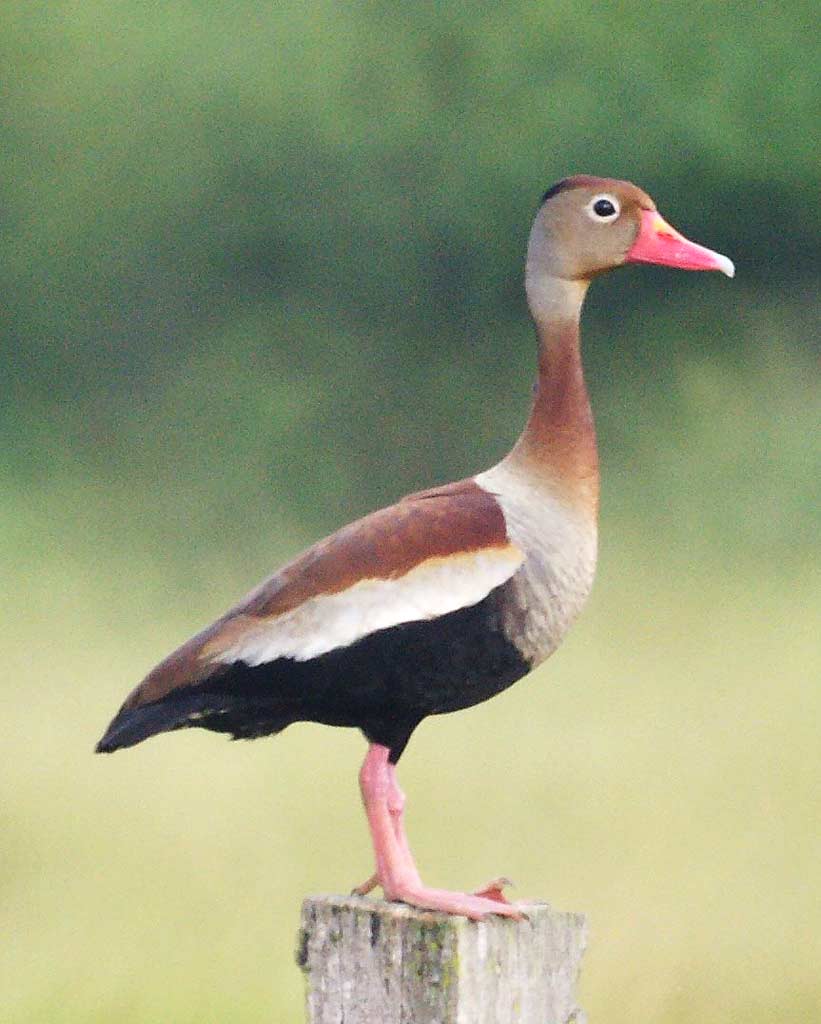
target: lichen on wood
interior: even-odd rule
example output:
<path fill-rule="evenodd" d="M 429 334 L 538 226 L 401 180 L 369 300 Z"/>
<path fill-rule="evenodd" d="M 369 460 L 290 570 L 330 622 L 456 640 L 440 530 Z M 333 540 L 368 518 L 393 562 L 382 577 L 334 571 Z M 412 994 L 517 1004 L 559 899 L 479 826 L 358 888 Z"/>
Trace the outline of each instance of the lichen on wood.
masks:
<path fill-rule="evenodd" d="M 306 975 L 307 1024 L 465 1024 L 583 1024 L 584 1017 L 575 1000 L 575 987 L 586 940 L 586 925 L 583 915 L 558 912 L 541 903 L 522 905 L 527 917 L 520 921 L 497 917 L 478 922 L 362 897 L 321 896 L 304 900 L 296 960 Z"/>

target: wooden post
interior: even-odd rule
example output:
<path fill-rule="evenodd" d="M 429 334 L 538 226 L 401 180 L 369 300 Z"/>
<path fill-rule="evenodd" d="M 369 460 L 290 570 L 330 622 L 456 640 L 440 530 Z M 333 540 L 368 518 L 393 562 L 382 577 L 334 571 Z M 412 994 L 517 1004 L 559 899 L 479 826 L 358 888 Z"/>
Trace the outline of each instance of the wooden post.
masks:
<path fill-rule="evenodd" d="M 555 912 L 545 903 L 522 904 L 527 919 L 519 921 L 496 917 L 477 922 L 363 897 L 318 896 L 304 900 L 296 961 L 306 974 L 307 1024 L 458 1024 L 584 1024 L 585 1016 L 576 1004 L 574 991 L 586 942 L 586 921 L 581 914 Z"/>

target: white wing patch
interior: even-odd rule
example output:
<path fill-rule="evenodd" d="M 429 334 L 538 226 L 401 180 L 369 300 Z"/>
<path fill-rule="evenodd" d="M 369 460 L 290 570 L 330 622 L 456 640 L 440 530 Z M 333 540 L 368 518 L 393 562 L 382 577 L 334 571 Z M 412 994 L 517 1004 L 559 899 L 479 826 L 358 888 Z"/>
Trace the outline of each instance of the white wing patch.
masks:
<path fill-rule="evenodd" d="M 343 648 L 374 632 L 404 623 L 435 618 L 477 603 L 512 576 L 522 564 L 524 556 L 517 546 L 508 546 L 425 560 L 401 577 L 390 579 L 363 579 L 340 593 L 318 595 L 307 600 L 297 607 L 278 616 L 260 619 L 242 616 L 242 629 L 221 643 L 219 633 L 203 650 L 201 656 L 208 660 L 227 664 L 238 661 L 254 666 L 282 658 L 306 661 L 338 648 Z"/>

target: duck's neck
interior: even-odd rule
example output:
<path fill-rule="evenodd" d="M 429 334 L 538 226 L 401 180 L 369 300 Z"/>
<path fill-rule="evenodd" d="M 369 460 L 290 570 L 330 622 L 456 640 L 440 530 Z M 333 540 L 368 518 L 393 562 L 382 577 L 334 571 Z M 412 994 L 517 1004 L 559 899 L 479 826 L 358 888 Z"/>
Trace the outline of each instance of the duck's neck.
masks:
<path fill-rule="evenodd" d="M 598 465 L 594 424 L 582 369 L 579 320 L 588 282 L 541 277 L 536 288 L 532 280 L 528 280 L 528 298 L 538 337 L 538 372 L 532 408 L 524 430 L 506 461 L 562 492 L 572 502 L 594 517 L 597 511 L 599 486 Z"/>

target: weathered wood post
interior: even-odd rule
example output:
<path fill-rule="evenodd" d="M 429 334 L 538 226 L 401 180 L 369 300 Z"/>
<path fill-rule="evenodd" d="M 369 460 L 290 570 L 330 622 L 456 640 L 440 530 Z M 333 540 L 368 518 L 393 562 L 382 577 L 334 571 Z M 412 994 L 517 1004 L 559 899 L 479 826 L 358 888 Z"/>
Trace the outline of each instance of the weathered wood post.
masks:
<path fill-rule="evenodd" d="M 546 903 L 524 904 L 526 919 L 518 921 L 497 917 L 475 922 L 363 897 L 317 896 L 304 900 L 296 960 L 306 975 L 307 1024 L 453 1024 L 583 1024 L 585 1016 L 576 1003 L 574 991 L 586 942 L 586 923 L 582 914 L 554 912 Z"/>

